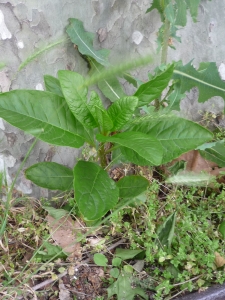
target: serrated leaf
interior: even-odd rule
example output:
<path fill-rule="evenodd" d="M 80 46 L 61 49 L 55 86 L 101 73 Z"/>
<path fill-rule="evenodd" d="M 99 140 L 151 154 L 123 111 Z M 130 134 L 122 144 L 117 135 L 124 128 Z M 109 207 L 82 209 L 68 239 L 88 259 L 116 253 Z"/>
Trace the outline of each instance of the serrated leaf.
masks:
<path fill-rule="evenodd" d="M 173 4 L 171 3 L 169 3 L 165 8 L 164 12 L 166 16 L 167 20 L 168 19 L 171 24 L 175 22 L 175 8 Z"/>
<path fill-rule="evenodd" d="M 164 110 L 169 111 L 175 110 L 180 111 L 180 104 L 181 100 L 185 97 L 185 94 L 181 94 L 179 90 L 180 89 L 175 89 L 168 97 L 167 99 L 169 103 L 168 107 Z"/>
<path fill-rule="evenodd" d="M 83 126 L 88 127 L 94 128 L 98 126 L 95 120 L 90 111 L 87 101 L 87 95 L 88 91 L 86 87 L 83 86 L 84 80 L 84 78 L 79 74 L 75 72 L 64 70 L 58 72 L 58 75 L 63 94 L 69 107 L 71 111 L 77 119 L 81 122 Z"/>
<path fill-rule="evenodd" d="M 26 168 L 25 174 L 26 178 L 30 180 L 36 184 L 36 185 L 53 190 L 58 190 L 67 191 L 72 189 L 73 187 L 73 171 L 70 169 L 64 166 L 54 162 L 42 162 L 33 165 L 27 169 Z"/>
<path fill-rule="evenodd" d="M 179 26 L 183 26 L 184 27 L 186 25 L 187 21 L 187 15 L 186 17 L 187 11 L 187 7 L 185 1 L 175 0 L 177 7 L 177 11 L 175 24 Z"/>
<path fill-rule="evenodd" d="M 225 167 L 225 143 L 218 142 L 212 147 L 210 147 L 204 150 L 199 150 L 200 153 L 203 158 L 210 161 L 214 162 L 220 167 Z"/>
<path fill-rule="evenodd" d="M 162 148 L 159 142 L 153 137 L 140 132 L 135 132 L 129 131 L 131 132 L 125 132 L 121 133 L 111 136 L 105 137 L 107 136 L 98 135 L 96 136 L 97 140 L 101 141 L 102 142 L 110 142 L 115 143 L 132 150 L 139 155 L 139 156 L 147 161 L 152 164 L 157 165 L 161 164 L 162 154 Z"/>
<path fill-rule="evenodd" d="M 165 163 L 170 161 L 178 157 L 183 153 L 187 152 L 194 149 L 205 142 L 211 140 L 213 137 L 212 133 L 208 130 L 197 124 L 191 121 L 185 119 L 179 118 L 173 115 L 162 115 L 160 116 L 151 116 L 147 118 L 140 118 L 140 120 L 135 121 L 137 124 L 130 127 L 130 130 L 144 133 L 153 137 L 159 141 L 163 149 L 163 157 L 161 163 Z"/>
<path fill-rule="evenodd" d="M 218 96 L 222 97 L 225 101 L 225 82 L 222 81 L 219 75 L 217 67 L 215 63 L 213 62 L 206 64 L 204 62 L 204 68 L 202 63 L 197 71 L 191 64 L 190 62 L 184 66 L 180 63 L 175 67 L 174 72 L 173 78 L 180 81 L 175 85 L 180 89 L 180 93 L 184 93 L 194 87 L 197 87 L 199 91 L 199 97 L 198 102 L 204 102 L 211 98 L 211 97 Z"/>
<path fill-rule="evenodd" d="M 117 182 L 117 186 L 119 189 L 119 196 L 122 198 L 133 198 L 139 195 L 145 191 L 149 185 L 149 181 L 145 178 L 141 176 L 133 175 L 129 176 L 126 176 L 121 179 Z"/>
<path fill-rule="evenodd" d="M 111 105 L 107 111 L 109 116 L 113 122 L 113 127 L 110 131 L 116 131 L 121 129 L 127 122 L 132 116 L 136 108 L 138 103 L 138 98 L 136 97 L 128 96 L 118 100 Z"/>
<path fill-rule="evenodd" d="M 65 97 L 64 96 L 61 89 L 60 83 L 58 79 L 50 75 L 46 75 L 44 76 L 44 80 L 45 86 L 47 91 L 51 92 L 61 97 Z"/>
<path fill-rule="evenodd" d="M 106 110 L 104 109 L 102 109 L 96 106 L 95 108 L 95 112 L 98 120 L 98 124 L 99 124 L 103 132 L 106 132 L 111 130 L 113 126 L 113 122 L 109 116 Z"/>
<path fill-rule="evenodd" d="M 176 212 L 172 213 L 159 228 L 157 231 L 158 237 L 160 244 L 163 247 L 167 247 L 165 248 L 170 249 L 172 241 L 174 234 L 175 225 L 176 217 Z"/>
<path fill-rule="evenodd" d="M 140 107 L 150 103 L 152 101 L 156 99 L 160 96 L 162 92 L 167 86 L 171 78 L 173 73 L 174 65 L 171 65 L 163 72 L 151 80 L 141 85 L 135 93 L 134 96 L 138 97 L 139 100 L 138 107 Z"/>
<path fill-rule="evenodd" d="M 32 134 L 42 140 L 51 144 L 62 146 L 68 146 L 78 148 L 83 145 L 85 140 L 84 137 L 85 135 L 83 126 L 78 122 L 69 109 L 63 98 L 49 92 L 28 90 L 16 90 L 9 92 L 0 94 L 0 117 L 1 117 L 12 125 Z"/>
<path fill-rule="evenodd" d="M 164 7 L 162 6 L 162 2 L 158 0 L 153 0 L 153 1 L 150 8 L 147 9 L 146 13 L 147 13 L 155 9 L 157 9 L 161 17 L 161 21 L 164 21 Z"/>
<path fill-rule="evenodd" d="M 70 38 L 72 42 L 76 45 L 77 45 L 78 49 L 81 54 L 86 55 L 93 58 L 98 62 L 103 65 L 107 66 L 109 64 L 107 59 L 109 54 L 109 50 L 105 49 L 97 50 L 95 50 L 93 46 L 94 34 L 86 31 L 84 30 L 83 23 L 79 20 L 74 18 L 70 18 L 69 21 L 70 24 L 67 27 L 66 31 Z"/>
<path fill-rule="evenodd" d="M 78 205 L 79 210 L 87 220 L 95 220 L 99 219 L 107 212 L 116 205 L 119 195 L 119 191 L 115 183 L 108 175 L 106 171 L 96 164 L 91 162 L 83 161 L 79 161 L 76 165 L 74 169 L 74 182 L 75 198 Z"/>
<path fill-rule="evenodd" d="M 116 248 L 116 250 L 115 255 L 123 260 L 132 259 L 136 256 L 142 252 L 144 251 L 142 250 L 134 250 L 130 249 Z"/>
<path fill-rule="evenodd" d="M 113 102 L 125 96 L 124 92 L 121 85 L 116 77 L 117 76 L 115 76 L 111 77 L 105 78 L 99 81 L 98 82 L 98 86 L 100 90 L 101 90 L 105 97 L 109 99 Z M 94 76 L 100 74 L 103 70 L 106 71 L 105 67 L 100 64 L 93 59 L 90 59 L 90 65 L 92 69 L 89 73 L 90 76 Z"/>
<path fill-rule="evenodd" d="M 131 286 L 132 282 L 132 279 L 131 274 L 127 274 L 126 272 L 121 272 L 116 282 L 113 283 L 107 290 L 108 294 L 108 298 L 110 298 L 114 295 L 116 294 L 117 295 L 117 299 L 120 300 L 126 299 L 127 300 L 133 300 L 136 295 L 138 295 L 147 300 L 149 298 L 148 297 L 141 288 L 134 288 Z"/>
<path fill-rule="evenodd" d="M 197 22 L 198 8 L 199 6 L 200 0 L 194 0 L 196 1 L 190 0 L 186 0 L 187 6 L 189 7 L 192 18 L 194 22 Z"/>

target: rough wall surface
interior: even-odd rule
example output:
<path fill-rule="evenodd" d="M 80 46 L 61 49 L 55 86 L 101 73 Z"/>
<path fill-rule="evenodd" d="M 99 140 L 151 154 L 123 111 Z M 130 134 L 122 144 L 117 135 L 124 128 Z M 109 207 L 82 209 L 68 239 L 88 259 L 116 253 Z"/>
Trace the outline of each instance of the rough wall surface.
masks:
<path fill-rule="evenodd" d="M 65 27 L 68 23 L 68 18 L 74 17 L 83 21 L 85 29 L 93 32 L 97 32 L 95 44 L 97 48 L 103 47 L 111 50 L 110 58 L 112 62 L 117 62 L 130 57 L 156 51 L 156 34 L 160 24 L 159 14 L 154 10 L 149 14 L 145 14 L 146 9 L 150 6 L 151 0 L 67 0 L 60 1 L 42 0 L 0 0 L 0 63 L 4 63 L 5 67 L 0 71 L 0 90 L 3 92 L 18 88 L 35 89 L 44 89 L 43 78 L 44 74 L 56 75 L 59 69 L 75 70 L 83 74 L 87 73 L 87 65 L 74 48 L 66 39 Z M 202 0 L 199 10 L 198 23 L 194 24 L 189 18 L 187 26 L 179 32 L 182 39 L 182 44 L 176 44 L 177 51 L 169 50 L 169 60 L 177 60 L 181 59 L 186 63 L 194 58 L 195 65 L 202 61 L 215 61 L 222 71 L 224 57 L 225 23 L 224 15 L 225 7 L 225 0 L 214 0 L 210 2 Z M 12 181 L 20 164 L 33 141 L 33 137 L 18 130 L 0 119 L 0 170 L 6 169 L 8 183 Z M 35 147 L 27 162 L 27 166 L 40 161 L 55 161 L 71 167 L 73 166 L 80 151 L 75 149 L 58 147 L 54 147 L 42 142 L 38 142 Z M 183 112 L 186 116 L 193 117 L 193 112 L 200 110 L 211 110 L 220 111 L 223 107 L 223 101 L 210 101 L 201 107 L 195 102 L 197 91 L 193 90 L 182 104 Z M 31 194 L 37 197 L 48 197 L 48 191 L 33 186 L 21 173 L 16 188 L 26 194 Z M 39 55 L 18 72 L 19 66 L 31 55 L 53 43 L 63 41 L 63 42 Z M 152 65 L 145 68 L 139 72 L 140 78 L 146 78 L 146 73 L 154 68 L 159 61 L 159 55 L 154 55 L 155 59 Z"/>

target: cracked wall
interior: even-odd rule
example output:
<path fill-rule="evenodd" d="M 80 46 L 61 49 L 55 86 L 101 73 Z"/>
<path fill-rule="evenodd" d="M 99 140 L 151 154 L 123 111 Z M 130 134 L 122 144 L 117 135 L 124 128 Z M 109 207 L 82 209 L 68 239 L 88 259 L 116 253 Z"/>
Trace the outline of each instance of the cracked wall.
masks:
<path fill-rule="evenodd" d="M 143 55 L 150 52 L 155 53 L 157 46 L 155 41 L 157 32 L 160 25 L 160 17 L 156 11 L 145 14 L 150 2 L 149 0 L 85 0 L 65 0 L 61 1 L 39 0 L 0 0 L 0 63 L 4 63 L 5 67 L 0 72 L 0 88 L 2 92 L 20 88 L 43 90 L 44 86 L 43 79 L 44 74 L 56 75 L 59 69 L 75 70 L 85 75 L 88 69 L 86 63 L 69 42 L 63 42 L 38 56 L 18 73 L 18 68 L 29 56 L 49 45 L 66 37 L 64 28 L 68 23 L 68 18 L 74 17 L 83 21 L 85 29 L 97 33 L 95 43 L 96 48 L 104 47 L 111 50 L 110 57 L 111 62 L 119 62 L 137 55 Z M 177 60 L 182 59 L 185 64 L 194 58 L 194 64 L 204 61 L 215 61 L 224 77 L 224 43 L 225 35 L 224 26 L 225 21 L 223 15 L 225 4 L 224 0 L 215 0 L 211 2 L 202 1 L 199 10 L 198 22 L 194 24 L 190 18 L 186 27 L 179 32 L 182 39 L 182 44 L 176 44 L 177 51 L 169 50 L 169 60 Z M 33 137 L 18 130 L 0 119 L 0 171 L 5 167 L 9 183 L 12 181 L 20 164 L 33 141 Z M 80 154 L 79 150 L 69 148 L 55 147 L 39 141 L 36 145 L 26 164 L 28 166 L 40 161 L 55 161 L 71 167 L 76 163 L 76 157 Z M 191 117 L 196 110 L 213 108 L 218 111 L 223 109 L 223 101 L 217 98 L 217 102 L 211 100 L 201 106 L 196 103 L 197 90 L 189 92 L 187 99 L 182 104 L 183 114 Z M 25 179 L 22 172 L 15 188 L 26 194 L 31 194 L 37 197 L 43 196 L 48 197 L 48 191 L 38 188 Z M 143 79 L 147 79 L 147 72 L 152 71 L 159 61 L 159 56 L 155 54 L 153 64 L 134 73 Z M 125 88 L 129 90 L 129 86 L 125 84 Z"/>

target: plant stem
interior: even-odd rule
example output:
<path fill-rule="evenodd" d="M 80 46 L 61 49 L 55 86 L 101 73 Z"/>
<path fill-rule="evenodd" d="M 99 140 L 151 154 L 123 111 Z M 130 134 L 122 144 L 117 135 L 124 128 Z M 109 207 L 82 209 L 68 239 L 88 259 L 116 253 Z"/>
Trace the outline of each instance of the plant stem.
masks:
<path fill-rule="evenodd" d="M 166 64 L 167 62 L 167 58 L 168 46 L 170 35 L 170 23 L 168 19 L 166 17 L 165 19 L 164 28 L 164 32 L 162 48 L 161 59 L 161 64 Z"/>
<path fill-rule="evenodd" d="M 100 144 L 99 148 L 98 153 L 100 160 L 101 167 L 104 169 L 107 165 L 106 155 L 104 145 L 104 143 L 100 143 Z"/>

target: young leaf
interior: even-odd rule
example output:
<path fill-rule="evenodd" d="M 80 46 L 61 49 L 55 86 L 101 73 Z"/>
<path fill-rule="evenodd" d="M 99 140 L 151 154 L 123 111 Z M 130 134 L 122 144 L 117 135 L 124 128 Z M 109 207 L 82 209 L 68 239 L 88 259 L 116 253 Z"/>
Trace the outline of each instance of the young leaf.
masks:
<path fill-rule="evenodd" d="M 66 259 L 67 255 L 63 252 L 62 253 L 62 248 L 58 246 L 53 245 L 47 242 L 44 242 L 43 248 L 45 249 L 43 250 L 39 250 L 35 255 L 35 259 L 37 259 L 43 262 L 47 261 L 53 258 L 53 256 L 55 260 L 60 258 L 65 259 Z"/>
<path fill-rule="evenodd" d="M 79 161 L 76 165 L 74 169 L 74 182 L 75 198 L 78 205 L 79 210 L 87 220 L 95 220 L 99 219 L 107 212 L 116 205 L 119 195 L 119 191 L 114 181 L 108 176 L 107 172 L 95 163 L 83 161 Z"/>
<path fill-rule="evenodd" d="M 219 227 L 219 231 L 221 234 L 224 240 L 225 238 L 225 221 L 221 222 L 223 223 L 220 223 Z"/>
<path fill-rule="evenodd" d="M 83 87 L 84 79 L 81 75 L 75 72 L 64 70 L 58 72 L 58 75 L 60 83 L 64 96 L 69 107 L 71 111 L 77 119 L 81 122 L 83 126 L 92 128 L 97 127 L 97 125 L 90 111 L 89 107 L 87 103 L 87 92 L 88 92 L 86 87 Z"/>
<path fill-rule="evenodd" d="M 46 75 L 44 76 L 44 80 L 45 86 L 47 91 L 51 92 L 61 97 L 65 97 L 64 96 L 61 89 L 60 83 L 58 79 L 50 75 Z"/>
<path fill-rule="evenodd" d="M 98 122 L 98 118 L 96 112 L 95 107 L 99 107 L 100 109 L 104 110 L 104 107 L 101 99 L 98 94 L 94 91 L 91 91 L 90 95 L 90 99 L 88 105 L 88 107 L 90 111 L 96 122 L 97 124 Z"/>
<path fill-rule="evenodd" d="M 172 213 L 159 228 L 157 231 L 159 241 L 161 246 L 166 248 L 169 249 L 170 249 L 172 241 L 174 234 L 175 223 L 176 217 L 176 212 Z"/>
<path fill-rule="evenodd" d="M 154 165 L 158 165 L 161 163 L 162 157 L 162 148 L 160 144 L 155 138 L 150 135 L 149 135 L 139 132 L 129 131 L 131 132 L 125 132 L 110 136 L 107 137 L 99 134 L 96 136 L 97 140 L 101 141 L 102 142 L 110 142 L 115 143 L 132 150 L 136 153 L 142 158 Z"/>
<path fill-rule="evenodd" d="M 78 148 L 82 146 L 85 140 L 84 138 L 85 134 L 84 129 L 80 123 L 78 122 L 70 111 L 64 99 L 54 94 L 48 92 L 32 90 L 17 90 L 0 94 L 0 117 L 1 117 L 14 126 L 19 128 L 37 137 L 42 140 L 51 144 Z"/>
<path fill-rule="evenodd" d="M 133 300 L 136 295 L 138 295 L 147 300 L 149 298 L 141 288 L 134 288 L 131 286 L 132 280 L 131 274 L 125 273 L 127 272 L 122 272 L 119 276 L 117 280 L 107 289 L 108 295 L 108 299 L 112 297 L 112 296 L 116 294 L 117 295 L 117 299 L 121 300 L 124 299 L 129 300 Z"/>
<path fill-rule="evenodd" d="M 144 133 L 151 136 L 156 138 L 161 144 L 163 149 L 163 158 L 161 163 L 165 163 L 170 161 L 178 157 L 183 153 L 187 152 L 194 149 L 205 142 L 210 140 L 214 137 L 210 131 L 191 121 L 177 117 L 173 115 L 162 115 L 160 116 L 151 116 L 147 118 L 140 118 L 140 120 L 134 121 L 138 124 L 131 126 L 130 130 Z"/>
<path fill-rule="evenodd" d="M 95 108 L 95 112 L 98 120 L 98 124 L 99 124 L 103 132 L 106 132 L 112 130 L 113 124 L 113 122 L 109 116 L 106 110 L 104 109 L 102 109 L 96 106 Z"/>
<path fill-rule="evenodd" d="M 149 181 L 145 178 L 141 176 L 132 175 L 130 176 L 126 176 L 121 179 L 117 182 L 117 186 L 119 189 L 119 196 L 122 198 L 133 198 L 139 195 L 145 191 L 149 185 Z"/>
<path fill-rule="evenodd" d="M 135 93 L 134 96 L 138 97 L 139 100 L 138 107 L 140 107 L 150 103 L 152 101 L 159 97 L 164 89 L 166 88 L 171 78 L 173 73 L 174 66 L 173 64 L 170 66 L 163 72 L 151 80 L 141 85 Z"/>
<path fill-rule="evenodd" d="M 201 150 L 199 151 L 202 157 L 207 160 L 214 162 L 220 167 L 225 167 L 225 143 L 218 142 L 212 147 L 210 147 L 204 150 Z"/>
<path fill-rule="evenodd" d="M 95 253 L 97 254 L 94 254 L 93 258 L 96 265 L 101 266 L 107 266 L 108 260 L 105 255 L 104 255 L 100 253 Z"/>
<path fill-rule="evenodd" d="M 94 34 L 86 31 L 84 30 L 83 23 L 79 20 L 74 18 L 70 18 L 69 21 L 70 23 L 67 28 L 66 31 L 70 38 L 72 42 L 76 45 L 77 45 L 78 49 L 81 54 L 86 55 L 95 59 L 96 61 L 105 66 L 109 64 L 107 59 L 109 54 L 109 50 L 106 49 L 96 50 L 93 47 Z"/>
<path fill-rule="evenodd" d="M 27 169 L 26 170 L 25 172 L 26 178 L 30 180 L 36 184 L 36 185 L 53 190 L 58 190 L 67 191 L 72 189 L 73 187 L 73 171 L 70 169 L 64 166 L 54 162 L 42 162 L 33 165 Z"/>
<path fill-rule="evenodd" d="M 128 96 L 118 100 L 111 105 L 107 111 L 109 116 L 113 122 L 113 127 L 110 131 L 117 131 L 121 129 L 131 118 L 136 108 L 138 103 L 138 98 L 136 97 Z"/>
<path fill-rule="evenodd" d="M 65 216 L 69 214 L 70 213 L 66 210 L 62 209 L 57 209 L 53 207 L 49 206 L 42 206 L 48 213 L 48 214 L 56 220 L 58 220 Z"/>
<path fill-rule="evenodd" d="M 125 95 L 121 85 L 116 77 L 117 76 L 112 76 L 110 77 L 101 79 L 103 80 L 98 81 L 98 86 L 99 88 L 106 98 L 110 99 L 110 101 L 114 102 Z M 100 64 L 93 59 L 89 59 L 90 61 L 91 71 L 89 72 L 89 76 L 93 76 L 100 74 L 104 70 L 106 70 L 105 67 Z"/>
<path fill-rule="evenodd" d="M 190 61 L 189 63 L 183 66 L 182 63 L 177 64 L 174 71 L 173 79 L 179 80 L 175 86 L 180 89 L 180 93 L 184 93 L 194 87 L 197 87 L 199 91 L 199 97 L 198 102 L 204 102 L 214 96 L 221 96 L 225 101 L 225 82 L 222 81 L 219 75 L 217 67 L 214 62 L 208 63 L 201 63 L 199 69 L 197 70 L 191 65 Z"/>

